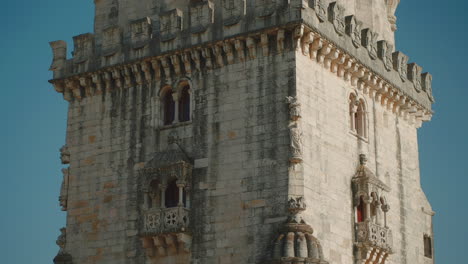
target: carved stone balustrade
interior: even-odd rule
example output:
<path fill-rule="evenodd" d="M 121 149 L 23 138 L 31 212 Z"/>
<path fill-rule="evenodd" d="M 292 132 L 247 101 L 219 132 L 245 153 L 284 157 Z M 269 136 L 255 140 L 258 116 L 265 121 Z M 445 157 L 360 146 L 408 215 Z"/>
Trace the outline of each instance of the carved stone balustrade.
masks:
<path fill-rule="evenodd" d="M 172 208 L 155 209 L 150 210 L 144 214 L 143 234 L 152 236 L 169 233 L 187 232 L 189 223 L 189 209 L 182 207 L 176 207 Z"/>
<path fill-rule="evenodd" d="M 392 231 L 388 227 L 384 227 L 374 223 L 370 221 L 366 221 L 364 222 L 356 223 L 356 238 L 357 242 L 355 242 L 361 246 L 377 248 L 389 252 L 393 251 L 392 250 L 393 243 L 392 236 Z"/>

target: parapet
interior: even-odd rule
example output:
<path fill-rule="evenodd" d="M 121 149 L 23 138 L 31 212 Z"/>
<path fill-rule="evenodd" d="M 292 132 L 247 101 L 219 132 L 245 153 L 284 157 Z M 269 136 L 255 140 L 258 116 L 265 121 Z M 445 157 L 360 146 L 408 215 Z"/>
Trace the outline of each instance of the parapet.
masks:
<path fill-rule="evenodd" d="M 347 78 L 354 80 L 355 84 L 376 85 L 385 90 L 391 101 L 398 100 L 403 101 L 405 107 L 422 113 L 427 118 L 432 114 L 431 105 L 433 101 L 431 82 L 432 76 L 415 63 L 408 64 L 408 57 L 401 52 L 394 52 L 392 41 L 380 38 L 380 34 L 364 23 L 355 15 L 349 15 L 339 1 L 330 3 L 326 0 L 290 0 L 286 1 L 270 0 L 258 0 L 254 1 L 238 0 L 208 1 L 191 1 L 185 8 L 164 9 L 171 6 L 162 1 L 153 15 L 128 21 L 123 25 L 119 24 L 120 19 L 114 19 L 110 25 L 102 26 L 93 34 L 88 33 L 74 38 L 74 50 L 72 59 L 65 59 L 66 45 L 60 41 L 51 43 L 54 55 L 54 60 L 51 69 L 54 73 L 53 83 L 57 91 L 63 93 L 67 100 L 80 99 L 85 96 L 90 96 L 96 91 L 110 90 L 111 86 L 124 87 L 134 82 L 138 83 L 163 79 L 170 80 L 172 75 L 189 75 L 197 71 L 209 70 L 239 61 L 254 59 L 258 56 L 267 56 L 288 51 L 300 51 Z M 108 9 L 114 12 L 108 16 L 115 18 L 117 9 Z M 394 9 L 399 1 L 392 1 Z M 183 1 L 171 1 L 177 3 Z"/>

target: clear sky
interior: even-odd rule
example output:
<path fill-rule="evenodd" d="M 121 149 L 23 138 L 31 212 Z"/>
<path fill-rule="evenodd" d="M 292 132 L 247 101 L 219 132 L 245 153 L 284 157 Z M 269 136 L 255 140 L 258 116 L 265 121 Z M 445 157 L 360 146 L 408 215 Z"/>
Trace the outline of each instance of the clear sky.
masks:
<path fill-rule="evenodd" d="M 46 81 L 52 77 L 48 70 L 52 57 L 48 42 L 60 39 L 66 40 L 71 48 L 72 36 L 93 31 L 93 1 L 33 0 L 2 1 L 0 12 L 0 72 L 1 88 L 0 101 L 1 121 L 0 138 L 2 142 L 0 154 L 0 200 L 5 205 L 0 214 L 0 262 L 11 264 L 50 264 L 58 250 L 55 241 L 65 221 L 65 214 L 60 211 L 58 200 L 61 178 L 59 149 L 64 143 L 67 109 L 67 104 Z M 466 81 L 468 74 L 467 60 L 468 20 L 466 14 L 468 2 L 457 0 L 402 0 L 398 12 L 397 48 L 410 56 L 410 60 L 418 63 L 434 75 L 433 89 L 437 101 L 434 106 L 435 114 L 432 121 L 423 125 L 419 132 L 421 170 L 423 187 L 437 214 L 434 218 L 435 233 L 436 261 L 442 264 L 457 264 L 465 261 L 468 242 L 468 210 L 466 195 L 468 188 L 468 162 L 467 157 L 468 105 L 465 100 L 468 96 Z"/>

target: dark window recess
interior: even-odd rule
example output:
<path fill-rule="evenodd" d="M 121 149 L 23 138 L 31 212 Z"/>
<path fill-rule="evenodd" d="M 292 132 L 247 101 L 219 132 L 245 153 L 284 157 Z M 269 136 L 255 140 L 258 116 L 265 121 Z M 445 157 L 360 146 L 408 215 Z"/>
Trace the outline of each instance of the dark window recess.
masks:
<path fill-rule="evenodd" d="M 165 192 L 165 207 L 168 208 L 177 207 L 178 205 L 179 193 L 179 189 L 177 185 L 175 180 L 168 185 L 168 186 Z"/>
<path fill-rule="evenodd" d="M 425 257 L 430 258 L 434 257 L 433 256 L 432 247 L 432 238 L 429 236 L 425 235 L 424 238 L 424 253 Z"/>
<path fill-rule="evenodd" d="M 171 91 L 167 91 L 164 97 L 164 125 L 169 125 L 173 123 L 175 116 L 175 103 L 173 99 Z"/>
<path fill-rule="evenodd" d="M 182 91 L 181 96 L 179 103 L 179 121 L 181 122 L 185 122 L 190 120 L 190 99 L 189 86 L 185 86 Z"/>
<path fill-rule="evenodd" d="M 359 204 L 357 208 L 357 222 L 363 222 L 364 220 L 364 207 L 365 209 L 363 197 L 361 197 L 360 200 Z"/>

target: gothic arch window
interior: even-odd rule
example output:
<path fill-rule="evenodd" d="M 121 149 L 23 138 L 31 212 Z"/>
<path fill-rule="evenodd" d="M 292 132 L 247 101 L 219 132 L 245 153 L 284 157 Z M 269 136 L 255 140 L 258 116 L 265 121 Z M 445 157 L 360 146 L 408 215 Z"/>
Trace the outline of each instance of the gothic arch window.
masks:
<path fill-rule="evenodd" d="M 356 219 L 358 223 L 361 222 L 363 222 L 365 219 L 365 211 L 364 196 L 361 196 L 359 200 L 359 203 L 356 209 Z"/>
<path fill-rule="evenodd" d="M 367 113 L 365 103 L 363 99 L 359 99 L 355 94 L 351 94 L 349 98 L 349 111 L 350 129 L 353 133 L 362 138 L 367 139 Z"/>
<path fill-rule="evenodd" d="M 165 125 L 172 125 L 175 119 L 175 104 L 174 99 L 172 93 L 172 89 L 170 88 L 166 88 L 163 94 L 162 99 L 162 103 L 163 123 Z"/>
<path fill-rule="evenodd" d="M 428 235 L 424 235 L 424 256 L 428 258 L 432 258 L 433 257 L 432 246 L 432 238 Z"/>
<path fill-rule="evenodd" d="M 191 111 L 190 90 L 190 86 L 188 85 L 184 85 L 180 93 L 179 104 L 178 102 L 179 121 L 182 122 L 190 121 Z"/>

